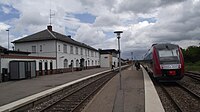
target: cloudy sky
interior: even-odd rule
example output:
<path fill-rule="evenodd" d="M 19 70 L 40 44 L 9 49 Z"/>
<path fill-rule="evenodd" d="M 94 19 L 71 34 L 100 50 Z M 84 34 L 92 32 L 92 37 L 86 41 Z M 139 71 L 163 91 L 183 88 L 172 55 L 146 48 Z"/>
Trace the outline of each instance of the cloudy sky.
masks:
<path fill-rule="evenodd" d="M 78 41 L 83 42 L 96 48 L 106 49 L 111 48 L 118 49 L 116 36 L 113 32 L 117 30 L 122 30 L 121 40 L 122 58 L 131 58 L 131 52 L 133 52 L 135 58 L 141 58 L 153 43 L 174 43 L 179 45 L 183 48 L 186 48 L 191 45 L 199 45 L 200 41 L 200 0 L 0 0 L 0 45 L 7 48 L 7 34 L 6 30 L 10 29 L 10 41 L 32 34 L 45 29 L 49 22 L 50 8 L 52 11 L 52 25 L 54 31 L 67 35 L 72 35 L 72 38 Z"/>

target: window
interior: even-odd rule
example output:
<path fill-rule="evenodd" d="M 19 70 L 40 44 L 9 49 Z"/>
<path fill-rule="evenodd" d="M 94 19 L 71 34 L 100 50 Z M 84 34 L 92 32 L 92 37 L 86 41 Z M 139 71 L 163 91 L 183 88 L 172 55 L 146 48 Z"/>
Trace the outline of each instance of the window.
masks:
<path fill-rule="evenodd" d="M 85 49 L 85 54 L 87 57 L 87 49 Z"/>
<path fill-rule="evenodd" d="M 83 49 L 81 47 L 81 55 L 83 55 Z"/>
<path fill-rule="evenodd" d="M 70 53 L 73 54 L 73 46 L 70 46 Z"/>
<path fill-rule="evenodd" d="M 67 53 L 67 45 L 65 43 L 63 46 L 63 52 L 66 53 Z"/>
<path fill-rule="evenodd" d="M 172 50 L 161 50 L 157 51 L 159 52 L 159 57 L 167 57 L 174 56 L 178 56 L 178 50 L 176 49 Z"/>
<path fill-rule="evenodd" d="M 94 57 L 94 53 L 95 52 L 91 51 L 91 57 Z"/>
<path fill-rule="evenodd" d="M 68 60 L 66 58 L 64 61 L 64 68 L 68 68 Z"/>
<path fill-rule="evenodd" d="M 97 51 L 96 53 L 96 57 L 100 56 L 99 55 Z M 115 53 L 116 57 L 118 56 L 116 55 Z"/>
<path fill-rule="evenodd" d="M 32 53 L 36 53 L 36 46 L 32 46 Z"/>
<path fill-rule="evenodd" d="M 93 59 L 92 61 L 92 67 L 94 64 Z"/>
<path fill-rule="evenodd" d="M 58 45 L 58 51 L 60 51 L 60 45 Z"/>
<path fill-rule="evenodd" d="M 89 55 L 89 49 L 88 51 L 88 57 Z"/>
<path fill-rule="evenodd" d="M 42 52 L 42 45 L 40 45 L 40 52 Z"/>
<path fill-rule="evenodd" d="M 76 53 L 78 56 L 78 47 L 76 47 Z"/>

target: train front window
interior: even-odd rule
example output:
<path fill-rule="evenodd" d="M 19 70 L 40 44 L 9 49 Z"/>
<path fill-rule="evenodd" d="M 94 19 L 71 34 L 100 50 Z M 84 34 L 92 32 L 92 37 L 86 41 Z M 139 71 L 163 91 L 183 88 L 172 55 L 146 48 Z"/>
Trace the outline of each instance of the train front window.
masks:
<path fill-rule="evenodd" d="M 163 63 L 179 63 L 179 59 L 180 61 L 179 57 L 179 53 L 178 49 L 174 49 L 170 50 L 160 50 L 158 51 L 159 55 L 160 62 Z"/>
<path fill-rule="evenodd" d="M 176 56 L 176 58 L 179 54 L 177 49 L 172 49 L 174 50 L 160 50 L 159 53 L 159 57 L 167 57 Z"/>

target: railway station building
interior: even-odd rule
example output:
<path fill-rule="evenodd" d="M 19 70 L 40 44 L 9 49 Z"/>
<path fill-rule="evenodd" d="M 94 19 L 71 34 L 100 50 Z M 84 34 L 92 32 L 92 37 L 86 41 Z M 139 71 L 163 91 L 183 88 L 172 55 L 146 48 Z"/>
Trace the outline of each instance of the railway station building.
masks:
<path fill-rule="evenodd" d="M 72 39 L 71 36 L 67 36 L 56 32 L 52 30 L 52 26 L 47 26 L 47 29 L 44 30 L 25 37 L 14 41 L 12 43 L 14 44 L 15 48 L 16 51 L 20 51 L 31 52 L 30 56 L 49 57 L 55 57 L 57 61 L 52 64 L 55 65 L 54 69 L 55 68 L 57 72 L 61 73 L 70 71 L 77 70 L 99 67 L 100 62 L 99 61 L 100 54 L 99 54 L 98 50 L 90 46 Z M 46 65 L 49 66 L 49 65 L 50 64 Z M 43 69 L 43 64 L 42 67 Z"/>

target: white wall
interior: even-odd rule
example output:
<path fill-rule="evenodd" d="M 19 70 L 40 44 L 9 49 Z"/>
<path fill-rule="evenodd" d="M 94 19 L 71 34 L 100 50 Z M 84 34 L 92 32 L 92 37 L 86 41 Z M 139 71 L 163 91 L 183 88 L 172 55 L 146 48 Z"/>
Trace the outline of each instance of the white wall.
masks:
<path fill-rule="evenodd" d="M 97 66 L 99 65 L 99 52 L 96 51 L 92 51 L 94 52 L 94 56 L 91 56 L 91 52 L 92 50 L 85 48 L 82 47 L 83 51 L 82 56 L 81 53 L 81 47 L 70 44 L 64 42 L 58 41 L 58 43 L 56 44 L 60 45 L 60 49 L 61 47 L 60 52 L 58 49 L 58 56 L 57 54 L 58 58 L 57 56 L 58 62 L 58 68 L 64 68 L 64 60 L 67 59 L 68 61 L 68 65 L 72 64 L 71 63 L 71 60 L 73 60 L 73 63 L 74 67 L 79 67 L 80 66 L 78 63 L 78 66 L 76 66 L 76 60 L 78 60 L 80 64 L 80 60 L 81 58 L 85 59 L 85 62 L 87 59 L 87 66 Z M 65 43 L 66 46 L 67 44 L 67 53 L 64 53 L 63 47 Z M 70 53 L 70 46 L 73 46 L 73 54 Z M 76 54 L 76 47 L 78 47 L 78 54 Z M 85 50 L 87 50 L 87 54 L 85 54 Z M 88 49 L 89 51 L 89 57 L 88 54 Z M 88 61 L 90 62 L 89 65 L 88 65 Z M 95 52 L 96 52 L 96 56 L 95 57 Z M 84 62 L 84 66 L 86 66 L 85 64 Z M 92 63 L 93 60 L 93 65 Z"/>
<path fill-rule="evenodd" d="M 101 54 L 100 58 L 101 57 L 100 61 L 101 59 L 101 63 L 100 66 L 103 67 L 112 67 L 110 66 L 111 58 L 110 60 L 111 55 L 109 54 Z"/>
<path fill-rule="evenodd" d="M 90 62 L 89 65 L 87 61 L 87 66 L 94 66 L 98 66 L 99 64 L 99 53 L 98 51 L 93 51 L 94 52 L 94 56 L 91 56 L 91 52 L 92 50 L 86 48 L 82 48 L 83 50 L 83 54 L 81 55 L 81 47 L 64 42 L 60 41 L 57 41 L 57 64 L 58 68 L 64 68 L 64 60 L 67 59 L 68 61 L 68 66 L 71 62 L 72 59 L 74 63 L 74 67 L 78 67 L 81 65 L 76 66 L 76 60 L 79 60 L 79 64 L 80 63 L 80 59 L 83 58 L 88 61 Z M 16 50 L 25 51 L 32 52 L 32 46 L 36 46 L 37 51 L 34 53 L 30 54 L 30 56 L 37 56 L 52 57 L 56 57 L 56 52 L 55 48 L 56 42 L 55 40 L 51 40 L 49 41 L 43 41 L 33 42 L 21 43 L 17 43 L 15 44 L 15 48 Z M 64 44 L 67 45 L 67 53 L 64 53 L 64 49 L 63 48 Z M 70 46 L 73 46 L 73 54 L 70 53 Z M 78 54 L 76 54 L 76 47 L 78 47 Z M 40 50 L 40 45 L 42 45 L 42 53 Z M 85 50 L 87 50 L 87 55 L 85 54 Z M 59 51 L 59 47 L 60 45 L 60 49 Z M 89 54 L 88 56 L 88 52 L 89 50 Z M 96 52 L 96 56 L 95 53 L 95 52 Z M 92 63 L 93 60 L 93 65 Z M 96 62 L 98 63 L 95 63 Z"/>
<path fill-rule="evenodd" d="M 55 45 L 56 41 L 52 40 L 48 40 L 44 41 L 39 41 L 33 42 L 19 43 L 15 43 L 15 50 L 18 50 L 28 52 L 32 52 L 32 46 L 36 46 L 36 53 L 31 53 L 30 56 L 38 56 L 51 57 L 55 57 Z M 40 44 L 42 47 L 42 51 L 40 51 Z"/>

